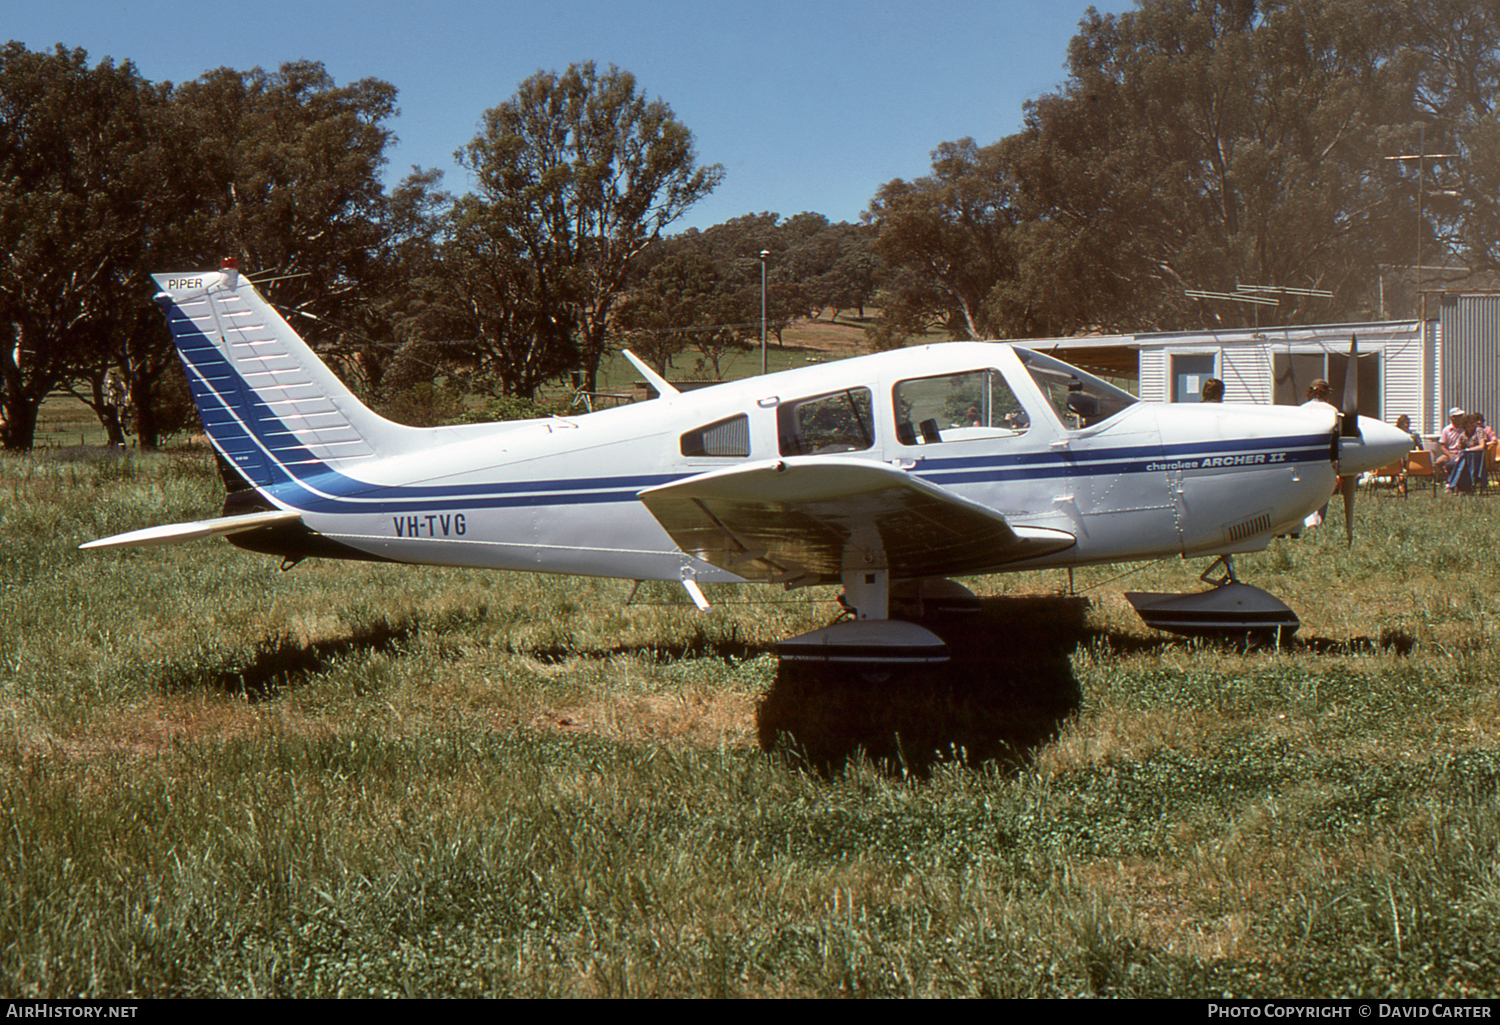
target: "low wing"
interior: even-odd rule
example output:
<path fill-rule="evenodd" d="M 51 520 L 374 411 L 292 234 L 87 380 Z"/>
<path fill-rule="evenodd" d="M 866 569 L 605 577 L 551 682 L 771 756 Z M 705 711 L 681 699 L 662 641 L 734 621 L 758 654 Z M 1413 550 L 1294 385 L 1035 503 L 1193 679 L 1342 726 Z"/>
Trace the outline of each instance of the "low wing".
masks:
<path fill-rule="evenodd" d="M 855 459 L 821 456 L 786 459 L 712 472 L 641 492 L 639 497 L 683 551 L 743 577 L 779 583 L 812 583 L 838 580 L 844 570 L 884 567 L 896 579 L 978 573 L 1071 547 L 1076 539 L 1066 532 L 1044 528 L 1012 528 L 1000 514 L 892 466 Z"/>
<path fill-rule="evenodd" d="M 81 549 L 104 549 L 108 548 L 166 546 L 208 537 L 232 534 L 300 519 L 300 513 L 293 510 L 275 510 L 146 528 L 93 541 L 80 545 Z"/>

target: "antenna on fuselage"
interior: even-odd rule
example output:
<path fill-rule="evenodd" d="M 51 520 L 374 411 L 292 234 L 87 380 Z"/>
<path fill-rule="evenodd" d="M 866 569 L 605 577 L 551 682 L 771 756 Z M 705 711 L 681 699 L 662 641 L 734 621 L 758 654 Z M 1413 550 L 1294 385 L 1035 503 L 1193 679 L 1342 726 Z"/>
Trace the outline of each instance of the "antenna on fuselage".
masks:
<path fill-rule="evenodd" d="M 679 390 L 655 372 L 632 352 L 627 349 L 621 352 L 641 374 L 646 377 L 648 383 L 657 390 L 659 396 L 663 397 L 680 394 Z"/>

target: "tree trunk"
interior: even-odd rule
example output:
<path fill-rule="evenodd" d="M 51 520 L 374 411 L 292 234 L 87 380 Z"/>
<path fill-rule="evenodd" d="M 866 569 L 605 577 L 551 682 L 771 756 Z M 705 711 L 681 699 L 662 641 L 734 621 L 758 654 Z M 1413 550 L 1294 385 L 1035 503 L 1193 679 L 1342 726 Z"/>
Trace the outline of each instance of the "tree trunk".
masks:
<path fill-rule="evenodd" d="M 113 448 L 122 448 L 126 446 L 125 436 L 120 414 L 120 408 L 105 391 L 105 375 L 100 374 L 93 377 L 90 381 L 92 396 L 92 402 L 87 403 L 95 412 L 106 432 L 109 446 Z"/>
<path fill-rule="evenodd" d="M 160 432 L 153 403 L 152 381 L 141 375 L 132 381 L 131 390 L 132 403 L 134 407 L 136 434 L 140 450 L 156 450 L 160 444 Z"/>
<path fill-rule="evenodd" d="M 22 401 L 19 399 L 7 406 L 3 420 L 0 424 L 0 444 L 5 450 L 13 452 L 29 452 L 33 447 L 39 407 L 39 402 Z"/>

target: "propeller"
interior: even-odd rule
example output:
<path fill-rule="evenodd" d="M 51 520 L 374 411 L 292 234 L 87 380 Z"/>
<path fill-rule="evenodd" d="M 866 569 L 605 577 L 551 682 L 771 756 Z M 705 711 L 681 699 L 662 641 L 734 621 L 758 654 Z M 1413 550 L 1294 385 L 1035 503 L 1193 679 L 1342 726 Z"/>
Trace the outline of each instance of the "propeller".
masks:
<path fill-rule="evenodd" d="M 1346 368 L 1339 429 L 1342 449 L 1342 440 L 1349 438 L 1361 439 L 1358 410 L 1358 363 L 1357 334 L 1351 333 L 1351 344 Z M 1344 505 L 1347 543 L 1352 548 L 1353 524 L 1357 478 L 1340 476 L 1340 484 Z"/>

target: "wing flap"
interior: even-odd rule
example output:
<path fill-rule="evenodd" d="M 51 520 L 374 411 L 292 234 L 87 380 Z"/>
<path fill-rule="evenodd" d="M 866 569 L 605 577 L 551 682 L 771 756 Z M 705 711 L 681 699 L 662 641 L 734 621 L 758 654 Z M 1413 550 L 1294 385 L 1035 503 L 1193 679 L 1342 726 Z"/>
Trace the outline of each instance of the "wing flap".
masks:
<path fill-rule="evenodd" d="M 779 460 L 708 473 L 641 492 L 639 497 L 683 551 L 743 577 L 777 582 L 837 580 L 845 570 L 882 565 L 897 579 L 975 573 L 1071 547 L 1075 539 L 1065 532 L 1043 528 L 1012 528 L 999 513 L 919 479 L 898 468 L 864 460 L 821 456 Z"/>
<path fill-rule="evenodd" d="M 83 544 L 80 549 L 102 549 L 126 547 L 148 547 L 172 545 L 208 537 L 233 534 L 273 525 L 300 520 L 301 514 L 294 510 L 275 510 L 182 523 L 167 524 L 111 536 Z"/>

